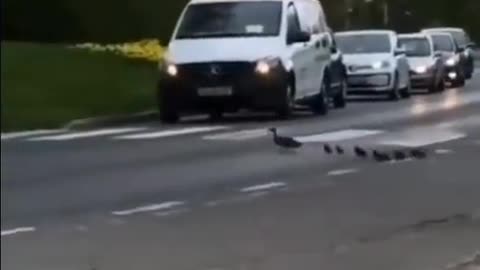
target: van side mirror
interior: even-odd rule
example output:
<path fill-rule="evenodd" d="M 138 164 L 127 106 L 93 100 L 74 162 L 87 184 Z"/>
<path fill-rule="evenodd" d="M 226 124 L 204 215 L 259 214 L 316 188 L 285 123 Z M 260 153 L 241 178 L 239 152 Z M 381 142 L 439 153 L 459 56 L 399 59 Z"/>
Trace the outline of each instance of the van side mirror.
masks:
<path fill-rule="evenodd" d="M 302 43 L 307 42 L 311 40 L 311 34 L 305 31 L 300 31 L 298 32 L 289 33 L 289 34 L 287 38 L 287 43 L 289 44 L 298 43 Z"/>
<path fill-rule="evenodd" d="M 334 46 L 333 46 L 329 49 L 331 50 L 331 54 L 337 54 L 338 53 L 338 49 Z"/>
<path fill-rule="evenodd" d="M 456 51 L 458 53 L 463 53 L 465 50 L 465 48 L 463 47 L 458 47 Z"/>
<path fill-rule="evenodd" d="M 434 53 L 434 57 L 439 58 L 443 57 L 443 56 L 442 52 L 437 51 L 437 52 Z"/>

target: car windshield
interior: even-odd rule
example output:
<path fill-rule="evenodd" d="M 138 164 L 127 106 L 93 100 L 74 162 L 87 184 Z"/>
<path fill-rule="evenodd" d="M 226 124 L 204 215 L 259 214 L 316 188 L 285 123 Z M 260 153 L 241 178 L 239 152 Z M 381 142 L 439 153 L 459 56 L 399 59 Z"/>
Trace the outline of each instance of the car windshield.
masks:
<path fill-rule="evenodd" d="M 430 43 L 429 43 L 427 38 L 400 38 L 399 41 L 399 46 L 405 48 L 407 57 L 426 57 L 431 55 L 431 48 Z"/>
<path fill-rule="evenodd" d="M 175 39 L 207 38 L 212 37 L 238 37 L 261 36 L 277 36 L 279 33 L 281 18 L 282 7 L 281 2 L 241 2 L 221 3 L 193 4 L 188 7 L 183 18 Z"/>
<path fill-rule="evenodd" d="M 467 43 L 469 43 L 469 41 L 465 33 L 461 31 L 448 31 L 453 37 L 458 46 L 462 47 L 466 46 Z"/>
<path fill-rule="evenodd" d="M 385 34 L 353 34 L 349 35 L 337 35 L 335 39 L 340 50 L 345 54 L 364 54 L 383 53 L 387 53 L 391 52 L 391 44 L 389 35 Z"/>
<path fill-rule="evenodd" d="M 433 35 L 432 37 L 434 45 L 434 50 L 437 51 L 453 52 L 455 50 L 454 45 L 450 37 L 447 36 L 449 35 Z"/>

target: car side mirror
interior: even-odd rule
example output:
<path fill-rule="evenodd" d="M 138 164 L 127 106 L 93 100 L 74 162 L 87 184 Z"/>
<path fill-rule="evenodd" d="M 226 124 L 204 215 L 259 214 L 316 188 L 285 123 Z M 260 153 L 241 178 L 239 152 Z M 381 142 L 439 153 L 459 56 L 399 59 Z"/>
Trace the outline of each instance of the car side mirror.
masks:
<path fill-rule="evenodd" d="M 466 49 L 462 47 L 458 47 L 460 48 L 457 48 L 457 53 L 463 53 L 465 50 Z"/>
<path fill-rule="evenodd" d="M 288 35 L 287 42 L 289 44 L 298 43 L 302 43 L 307 42 L 311 40 L 311 34 L 305 31 L 301 31 L 299 32 L 291 33 Z"/>
<path fill-rule="evenodd" d="M 466 45 L 468 46 L 465 47 L 472 49 L 476 49 L 477 48 L 477 44 L 473 42 L 470 43 Z"/>
<path fill-rule="evenodd" d="M 404 48 L 398 48 L 394 51 L 394 55 L 396 56 L 405 55 L 406 53 L 406 49 Z"/>
<path fill-rule="evenodd" d="M 338 49 L 334 46 L 332 46 L 331 49 L 330 48 L 332 54 L 337 54 L 338 53 Z"/>
<path fill-rule="evenodd" d="M 443 57 L 443 54 L 440 52 L 438 51 L 434 53 L 434 57 L 439 58 Z"/>

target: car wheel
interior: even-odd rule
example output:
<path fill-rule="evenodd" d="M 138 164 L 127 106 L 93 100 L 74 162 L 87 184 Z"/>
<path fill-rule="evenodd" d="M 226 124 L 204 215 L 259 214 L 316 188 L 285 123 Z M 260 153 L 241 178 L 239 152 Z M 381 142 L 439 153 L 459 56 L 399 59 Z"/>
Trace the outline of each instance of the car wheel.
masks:
<path fill-rule="evenodd" d="M 283 94 L 283 99 L 282 103 L 280 107 L 277 111 L 277 114 L 280 119 L 286 119 L 290 118 L 293 112 L 294 106 L 294 97 L 293 88 L 291 84 L 288 84 L 286 88 L 284 89 Z"/>
<path fill-rule="evenodd" d="M 411 87 L 410 80 L 407 84 L 407 87 L 406 87 L 400 91 L 400 93 L 401 97 L 407 99 L 405 98 L 410 98 L 411 96 Z"/>
<path fill-rule="evenodd" d="M 396 73 L 394 81 L 394 86 L 392 90 L 390 91 L 389 95 L 389 99 L 393 101 L 396 101 L 400 99 L 399 87 L 398 86 L 399 82 L 399 78 L 398 73 Z"/>
<path fill-rule="evenodd" d="M 346 99 L 347 93 L 346 95 L 347 87 L 346 82 L 344 78 L 341 83 L 340 89 L 333 99 L 333 103 L 335 108 L 342 108 L 346 107 Z"/>
<path fill-rule="evenodd" d="M 313 112 L 318 115 L 327 115 L 329 110 L 329 98 L 327 86 L 328 85 L 329 85 L 324 79 L 324 81 L 321 86 L 319 94 L 315 96 L 311 106 Z"/>
<path fill-rule="evenodd" d="M 434 79 L 431 85 L 429 86 L 428 91 L 430 93 L 436 93 L 444 90 L 445 85 L 443 79 L 434 78 Z"/>
<path fill-rule="evenodd" d="M 457 87 L 456 88 L 460 87 L 464 87 L 466 83 L 465 75 L 463 74 L 460 75 L 462 76 L 459 76 L 457 80 L 453 83 L 453 87 Z"/>

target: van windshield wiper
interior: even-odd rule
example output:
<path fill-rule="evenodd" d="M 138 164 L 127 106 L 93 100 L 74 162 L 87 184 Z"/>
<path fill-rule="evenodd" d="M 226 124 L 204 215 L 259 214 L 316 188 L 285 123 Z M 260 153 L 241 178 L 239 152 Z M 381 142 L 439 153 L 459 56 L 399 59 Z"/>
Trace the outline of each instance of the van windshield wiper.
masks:
<path fill-rule="evenodd" d="M 177 35 L 176 39 L 191 39 L 206 38 L 227 37 L 250 37 L 269 36 L 273 36 L 273 34 L 269 34 L 261 33 L 262 34 L 254 33 L 203 33 L 199 34 L 178 35 Z"/>

